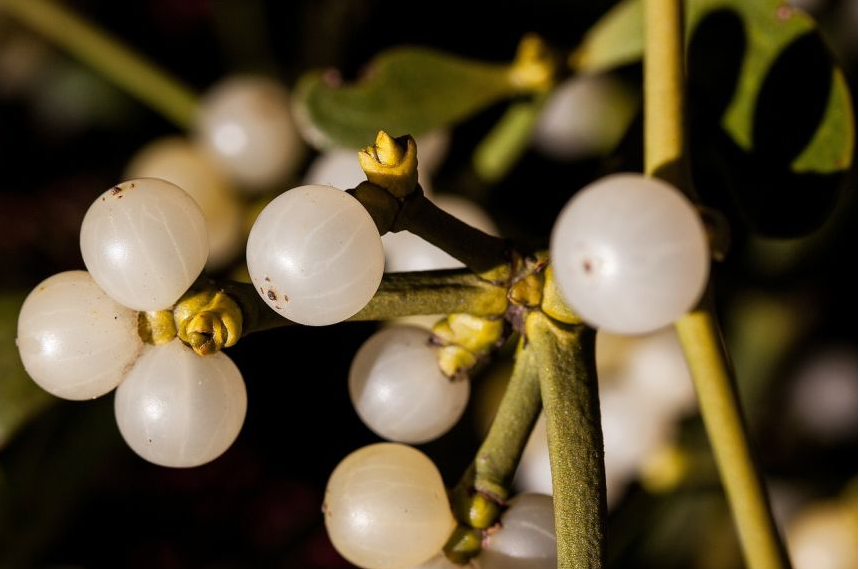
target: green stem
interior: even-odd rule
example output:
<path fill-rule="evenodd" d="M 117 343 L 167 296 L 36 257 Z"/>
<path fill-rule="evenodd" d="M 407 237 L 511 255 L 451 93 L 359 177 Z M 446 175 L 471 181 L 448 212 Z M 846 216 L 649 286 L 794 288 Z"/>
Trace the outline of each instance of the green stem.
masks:
<path fill-rule="evenodd" d="M 732 512 L 747 566 L 751 569 L 782 569 L 790 566 L 786 553 L 778 535 L 766 495 L 766 491 L 752 454 L 730 366 L 712 310 L 702 308 L 687 315 L 677 322 L 676 326 L 695 385 L 701 413 Z"/>
<path fill-rule="evenodd" d="M 88 64 L 114 83 L 157 111 L 185 130 L 191 125 L 196 106 L 196 96 L 191 90 L 124 45 L 116 38 L 99 29 L 60 5 L 48 0 L 0 0 L 0 11 L 16 19 Z"/>
<path fill-rule="evenodd" d="M 645 106 L 644 112 L 645 134 L 645 174 L 661 178 L 682 189 L 688 189 L 685 167 L 684 128 L 684 71 L 683 2 L 679 0 L 646 0 L 644 12 L 646 55 L 644 60 Z"/>
<path fill-rule="evenodd" d="M 463 263 L 474 272 L 492 280 L 507 280 L 510 276 L 510 259 L 507 245 L 503 239 L 489 235 L 467 224 L 444 211 L 424 196 L 422 191 L 415 190 L 402 201 L 401 208 L 391 228 L 392 231 L 407 230 L 445 251 Z"/>
<path fill-rule="evenodd" d="M 595 330 L 582 325 L 570 326 L 561 324 L 535 311 L 526 320 L 527 339 L 539 362 L 540 390 L 546 416 L 552 478 L 559 569 L 588 569 L 604 567 L 607 561 L 606 524 L 607 508 L 603 448 L 595 355 Z"/>
<path fill-rule="evenodd" d="M 513 372 L 491 426 L 481 446 L 458 484 L 451 493 L 452 507 L 461 524 L 454 531 L 444 550 L 449 559 L 457 563 L 463 563 L 481 552 L 482 531 L 497 523 L 501 509 L 508 497 L 510 486 L 523 452 L 531 434 L 541 409 L 540 386 L 538 377 L 539 363 L 535 357 L 536 350 L 532 348 L 521 338 L 517 348 Z"/>
<path fill-rule="evenodd" d="M 781 569 L 790 566 L 776 529 L 766 496 L 764 484 L 753 459 L 732 374 L 712 306 L 708 304 L 681 318 L 676 326 L 695 385 L 702 415 L 733 516 L 747 565 L 752 569 Z M 689 181 L 684 144 L 684 43 L 682 0 L 645 0 L 645 147 L 646 174 L 664 179 L 692 194 L 692 187 Z"/>
<path fill-rule="evenodd" d="M 367 306 L 348 320 L 356 321 L 383 320 L 406 316 L 429 314 L 467 313 L 481 316 L 496 316 L 504 314 L 507 307 L 506 289 L 492 284 L 465 270 L 441 271 L 385 274 L 377 293 Z M 271 309 L 262 299 L 252 284 L 221 281 L 212 285 L 223 290 L 237 302 L 243 315 L 243 327 L 242 336 L 255 332 L 280 327 L 296 325 Z"/>
<path fill-rule="evenodd" d="M 476 173 L 483 182 L 492 184 L 501 181 L 518 162 L 530 143 L 534 126 L 549 95 L 541 93 L 527 100 L 512 103 L 490 132 L 479 144 L 475 150 L 472 161 Z"/>
<path fill-rule="evenodd" d="M 477 453 L 473 463 L 464 478 L 472 488 L 499 503 L 504 503 L 508 496 L 511 482 L 525 447 L 541 409 L 540 388 L 538 377 L 539 362 L 536 358 L 536 349 L 521 338 L 517 350 L 515 364 L 510 380 L 489 431 Z"/>

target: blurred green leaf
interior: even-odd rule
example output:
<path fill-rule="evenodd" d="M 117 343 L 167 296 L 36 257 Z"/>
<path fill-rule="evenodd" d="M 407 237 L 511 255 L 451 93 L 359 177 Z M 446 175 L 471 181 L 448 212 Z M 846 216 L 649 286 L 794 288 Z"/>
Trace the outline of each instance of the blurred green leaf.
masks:
<path fill-rule="evenodd" d="M 538 96 L 531 99 L 511 104 L 506 112 L 477 147 L 473 156 L 473 164 L 475 171 L 481 179 L 488 183 L 495 183 L 502 179 L 511 170 L 521 157 L 530 143 L 534 126 L 546 100 L 546 96 Z"/>
<path fill-rule="evenodd" d="M 843 76 L 810 17 L 780 0 L 753 2 L 745 0 L 687 0 L 688 61 L 694 166 L 696 179 L 721 191 L 729 189 L 747 221 L 762 234 L 785 237 L 802 235 L 820 225 L 832 209 L 839 183 L 838 175 L 849 168 L 854 154 L 855 125 L 852 98 Z M 591 30 L 570 60 L 576 70 L 589 72 L 605 70 L 635 61 L 643 53 L 642 0 L 626 0 L 607 13 Z"/>
<path fill-rule="evenodd" d="M 297 119 L 308 141 L 318 148 L 338 146 L 358 149 L 372 143 L 378 130 L 384 130 L 395 137 L 406 134 L 419 135 L 432 129 L 457 122 L 494 103 L 522 92 L 522 88 L 512 82 L 509 65 L 492 64 L 464 59 L 434 50 L 412 47 L 401 47 L 384 52 L 372 61 L 368 72 L 355 84 L 342 84 L 334 71 L 312 71 L 302 77 L 296 87 L 295 108 Z"/>
<path fill-rule="evenodd" d="M 17 326 L 17 316 L 25 296 L 20 294 L 0 293 L 0 448 L 4 447 L 11 439 L 20 427 L 52 403 L 54 398 L 35 384 L 26 373 L 21 362 L 15 342 Z"/>

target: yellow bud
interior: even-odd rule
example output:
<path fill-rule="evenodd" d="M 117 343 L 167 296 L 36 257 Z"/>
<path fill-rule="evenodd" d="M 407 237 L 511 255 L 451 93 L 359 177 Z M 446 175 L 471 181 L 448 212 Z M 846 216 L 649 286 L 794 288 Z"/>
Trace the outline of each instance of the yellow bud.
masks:
<path fill-rule="evenodd" d="M 367 177 L 368 181 L 383 188 L 396 197 L 401 198 L 410 194 L 418 184 L 418 170 L 417 147 L 413 138 L 409 135 L 396 139 L 381 130 L 376 139 L 375 145 L 364 148 L 358 154 L 359 162 Z"/>
<path fill-rule="evenodd" d="M 526 91 L 531 91 L 541 93 L 548 91 L 554 84 L 556 65 L 554 58 L 545 42 L 535 34 L 527 34 L 521 40 L 513 63 L 510 72 L 510 79 L 512 84 Z"/>
<path fill-rule="evenodd" d="M 183 296 L 174 308 L 173 316 L 178 325 L 178 335 L 181 340 L 189 345 L 200 355 L 210 354 L 235 344 L 241 336 L 243 319 L 241 309 L 231 297 L 222 291 L 207 288 L 202 290 L 190 291 Z"/>

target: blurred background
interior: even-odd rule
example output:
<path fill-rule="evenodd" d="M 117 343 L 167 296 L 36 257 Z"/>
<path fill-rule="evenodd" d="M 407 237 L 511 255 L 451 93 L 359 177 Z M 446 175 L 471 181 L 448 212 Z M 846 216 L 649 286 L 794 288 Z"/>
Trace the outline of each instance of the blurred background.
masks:
<path fill-rule="evenodd" d="M 113 419 L 112 394 L 91 402 L 65 402 L 46 395 L 24 373 L 14 344 L 18 308 L 29 290 L 55 272 L 83 268 L 77 237 L 85 211 L 97 196 L 126 177 L 142 149 L 161 138 L 188 134 L 7 14 L 0 1 L 0 341 L 0 567 L 77 568 L 116 567 L 350 567 L 329 545 L 320 511 L 325 483 L 334 466 L 352 450 L 378 440 L 357 418 L 345 387 L 351 357 L 377 325 L 352 323 L 323 328 L 288 328 L 250 336 L 228 351 L 245 376 L 249 411 L 240 438 L 222 457 L 205 466 L 186 470 L 157 467 L 140 459 L 123 443 Z M 752 436 L 770 491 L 776 515 L 799 569 L 857 566 L 857 175 L 856 164 L 834 181 L 827 215 L 786 239 L 754 233 L 731 201 L 701 182 L 705 202 L 726 212 L 734 240 L 727 258 L 715 267 L 718 303 Z M 292 89 L 303 72 L 332 67 L 346 80 L 357 78 L 374 55 L 394 45 L 421 45 L 488 62 L 509 63 L 523 34 L 535 31 L 559 54 L 570 53 L 613 2 L 537 1 L 511 9 L 460 2 L 455 12 L 438 3 L 360 0 L 272 1 L 74 0 L 62 4 L 114 36 L 201 94 L 233 74 L 263 74 Z M 611 514 L 609 522 L 610 567 L 718 568 L 743 566 L 730 518 L 674 334 L 668 330 L 646 338 L 599 337 L 598 347 Z M 475 150 L 506 112 L 508 101 L 489 106 L 460 123 L 419 138 L 419 153 L 426 148 L 422 184 L 453 212 L 508 238 L 539 246 L 545 243 L 558 210 L 578 188 L 611 171 L 641 171 L 640 65 L 633 62 L 608 75 L 567 80 L 543 108 L 530 143 L 499 179 L 483 175 L 473 160 Z M 200 197 L 223 208 L 211 214 L 232 230 L 208 274 L 242 278 L 243 233 L 266 200 L 304 181 L 357 185 L 354 149 L 320 152 L 301 142 L 283 179 L 251 192 L 230 186 L 225 197 Z M 447 484 L 454 484 L 475 452 L 501 394 L 510 365 L 505 353 L 473 383 L 471 402 L 461 422 L 442 439 L 421 447 L 438 465 Z M 856 109 L 857 1 L 797 0 L 818 21 L 827 44 L 845 70 Z M 519 489 L 549 492 L 548 464 L 539 426 L 516 479 Z M 447 266 L 430 251 L 387 243 L 388 269 L 406 270 Z M 788 100 L 806 101 L 801 91 L 780 93 Z M 720 54 L 719 42 L 702 48 Z"/>

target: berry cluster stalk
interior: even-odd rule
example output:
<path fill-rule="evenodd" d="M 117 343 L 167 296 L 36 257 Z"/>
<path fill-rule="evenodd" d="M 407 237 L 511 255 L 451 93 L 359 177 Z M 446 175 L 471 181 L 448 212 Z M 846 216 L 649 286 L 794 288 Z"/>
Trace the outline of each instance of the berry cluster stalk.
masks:
<path fill-rule="evenodd" d="M 676 326 L 694 382 L 701 412 L 733 516 L 746 562 L 749 569 L 781 569 L 789 566 L 786 553 L 777 532 L 766 496 L 764 485 L 752 455 L 733 378 L 711 302 L 704 299 L 701 306 L 677 322 Z M 645 0 L 645 174 L 664 179 L 692 195 L 685 154 L 684 133 L 684 51 L 683 2 L 679 0 Z"/>

